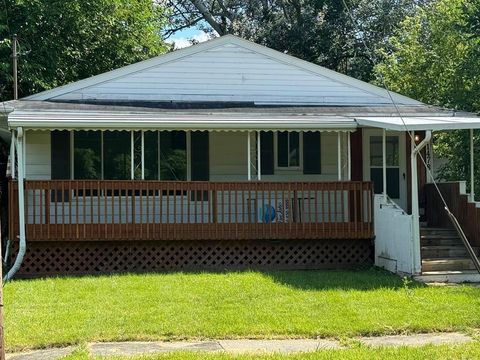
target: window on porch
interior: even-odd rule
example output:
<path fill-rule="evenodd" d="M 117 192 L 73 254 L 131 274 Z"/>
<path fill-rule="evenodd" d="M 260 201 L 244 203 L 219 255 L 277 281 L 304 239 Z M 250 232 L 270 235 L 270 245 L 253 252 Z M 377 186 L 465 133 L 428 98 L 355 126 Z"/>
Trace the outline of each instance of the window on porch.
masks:
<path fill-rule="evenodd" d="M 96 179 L 121 180 L 134 179 L 187 181 L 187 136 L 185 131 L 170 131 L 166 132 L 156 131 L 135 132 L 123 131 L 74 131 L 71 133 L 73 154 L 70 160 L 72 164 L 73 179 Z"/>
<path fill-rule="evenodd" d="M 300 165 L 300 137 L 298 132 L 277 132 L 277 166 L 283 168 L 298 168 Z"/>

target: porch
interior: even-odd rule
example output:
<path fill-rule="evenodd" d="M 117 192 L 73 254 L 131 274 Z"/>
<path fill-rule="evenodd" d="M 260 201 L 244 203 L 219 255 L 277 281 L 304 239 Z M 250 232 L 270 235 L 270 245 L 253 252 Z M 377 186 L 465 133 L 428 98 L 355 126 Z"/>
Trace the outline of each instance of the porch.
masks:
<path fill-rule="evenodd" d="M 25 180 L 25 228 L 27 241 L 74 241 L 225 240 L 373 239 L 373 220 L 372 209 L 373 187 L 372 182 L 360 181 L 317 182 L 238 182 L 114 180 Z M 10 217 L 9 238 L 16 239 L 19 234 L 18 203 L 18 183 L 14 181 L 10 182 L 9 210 Z"/>

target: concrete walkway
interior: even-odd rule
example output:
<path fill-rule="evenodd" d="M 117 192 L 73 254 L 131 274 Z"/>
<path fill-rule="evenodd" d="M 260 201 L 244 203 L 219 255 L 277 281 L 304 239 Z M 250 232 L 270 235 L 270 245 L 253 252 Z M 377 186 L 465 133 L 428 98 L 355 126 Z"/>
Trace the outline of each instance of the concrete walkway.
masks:
<path fill-rule="evenodd" d="M 130 356 L 182 351 L 196 351 L 217 352 L 222 351 L 230 353 L 294 353 L 341 349 L 345 349 L 337 340 L 329 339 L 300 339 L 262 340 L 241 339 L 235 340 L 190 341 L 156 342 L 112 342 L 90 343 L 86 345 L 91 356 Z M 449 344 L 462 344 L 473 340 L 470 336 L 459 333 L 433 333 L 429 334 L 420 334 L 356 338 L 359 342 L 366 346 L 377 347 L 434 345 Z M 56 360 L 73 352 L 76 347 L 59 348 L 39 350 L 21 353 L 15 353 L 7 354 L 7 360 Z"/>

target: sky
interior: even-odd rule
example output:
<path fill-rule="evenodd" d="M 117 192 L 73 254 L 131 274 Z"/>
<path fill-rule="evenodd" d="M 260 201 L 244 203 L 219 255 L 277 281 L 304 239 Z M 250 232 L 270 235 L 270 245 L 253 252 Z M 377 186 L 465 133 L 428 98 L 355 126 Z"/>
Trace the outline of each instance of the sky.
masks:
<path fill-rule="evenodd" d="M 193 39 L 199 42 L 203 42 L 209 39 L 208 35 L 202 31 L 194 27 L 188 28 L 177 32 L 168 39 L 167 40 L 168 43 L 175 43 L 175 49 L 183 48 L 187 47 L 191 45 L 189 39 Z"/>

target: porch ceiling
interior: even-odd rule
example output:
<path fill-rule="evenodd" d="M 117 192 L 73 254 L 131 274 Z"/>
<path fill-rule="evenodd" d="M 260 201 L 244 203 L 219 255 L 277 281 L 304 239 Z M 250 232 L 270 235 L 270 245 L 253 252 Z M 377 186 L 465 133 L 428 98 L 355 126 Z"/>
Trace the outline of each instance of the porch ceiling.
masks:
<path fill-rule="evenodd" d="M 354 117 L 359 126 L 380 128 L 388 130 L 399 131 L 403 131 L 430 130 L 434 131 L 447 130 L 472 129 L 480 129 L 480 117 L 472 116 L 439 116 L 403 117 L 403 118 L 391 116 L 361 117 Z"/>

